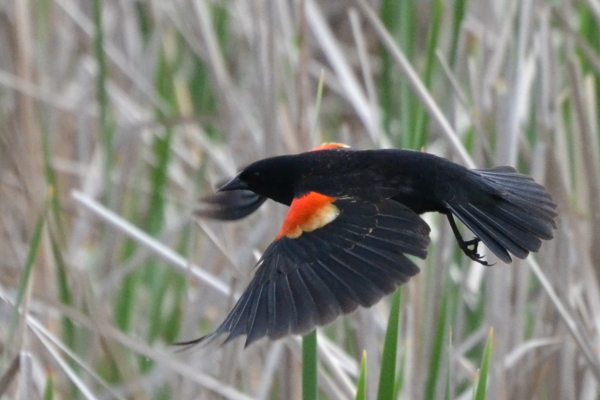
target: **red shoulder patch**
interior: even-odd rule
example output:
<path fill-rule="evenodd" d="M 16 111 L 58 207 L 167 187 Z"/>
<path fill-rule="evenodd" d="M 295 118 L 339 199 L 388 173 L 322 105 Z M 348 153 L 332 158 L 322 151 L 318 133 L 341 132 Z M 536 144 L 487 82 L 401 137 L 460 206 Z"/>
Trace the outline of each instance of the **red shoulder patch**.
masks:
<path fill-rule="evenodd" d="M 336 219 L 339 214 L 339 209 L 333 204 L 336 198 L 323 195 L 316 192 L 311 192 L 299 198 L 294 199 L 290 205 L 290 209 L 275 240 L 277 240 L 285 236 L 289 238 L 298 238 L 304 232 L 308 232 L 313 231 L 326 225 Z"/>
<path fill-rule="evenodd" d="M 349 148 L 350 146 L 340 143 L 330 142 L 326 142 L 310 150 L 313 151 L 326 150 L 330 149 L 343 148 Z"/>

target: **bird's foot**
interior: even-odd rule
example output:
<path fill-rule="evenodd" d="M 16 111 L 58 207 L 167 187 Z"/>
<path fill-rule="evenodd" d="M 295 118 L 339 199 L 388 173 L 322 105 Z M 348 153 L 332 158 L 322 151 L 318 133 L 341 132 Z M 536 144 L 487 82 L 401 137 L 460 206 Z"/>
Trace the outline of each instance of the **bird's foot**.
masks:
<path fill-rule="evenodd" d="M 484 260 L 483 259 L 483 255 L 481 255 L 477 252 L 478 246 L 481 240 L 477 237 L 471 240 L 463 241 L 460 245 L 461 250 L 465 253 L 465 255 L 472 260 L 477 262 L 485 266 L 489 266 L 493 265 Z"/>

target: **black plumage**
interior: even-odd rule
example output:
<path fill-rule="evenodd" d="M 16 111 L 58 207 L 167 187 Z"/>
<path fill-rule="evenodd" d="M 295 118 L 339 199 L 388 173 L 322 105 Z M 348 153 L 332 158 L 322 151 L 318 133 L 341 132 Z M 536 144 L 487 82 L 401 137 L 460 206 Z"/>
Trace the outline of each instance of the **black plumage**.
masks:
<path fill-rule="evenodd" d="M 241 219 L 254 211 L 268 198 L 291 207 L 282 230 L 260 259 L 253 279 L 223 323 L 210 335 L 181 344 L 193 344 L 227 334 L 226 342 L 246 334 L 246 346 L 265 336 L 275 339 L 291 334 L 305 333 L 361 306 L 369 307 L 410 279 L 420 270 L 407 256 L 426 258 L 430 227 L 417 215 L 434 210 L 447 216 L 461 248 L 473 260 L 488 265 L 476 251 L 480 240 L 503 262 L 512 262 L 511 255 L 520 258 L 539 250 L 542 240 L 551 240 L 556 224 L 556 206 L 543 187 L 511 167 L 470 170 L 443 158 L 420 152 L 393 149 L 362 151 L 339 148 L 270 158 L 251 164 L 221 189 L 219 193 L 204 200 L 198 215 L 223 220 Z M 472 240 L 464 241 L 455 225 L 454 216 L 476 235 Z"/>

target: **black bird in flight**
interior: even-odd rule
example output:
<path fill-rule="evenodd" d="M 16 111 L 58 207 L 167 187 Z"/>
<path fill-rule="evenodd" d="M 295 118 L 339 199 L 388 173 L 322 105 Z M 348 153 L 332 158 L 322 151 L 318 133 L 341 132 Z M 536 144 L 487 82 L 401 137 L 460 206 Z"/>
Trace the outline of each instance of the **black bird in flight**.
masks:
<path fill-rule="evenodd" d="M 478 242 L 482 242 L 502 261 L 510 264 L 512 255 L 522 259 L 539 250 L 542 240 L 552 239 L 557 207 L 544 187 L 509 166 L 471 170 L 443 158 L 422 152 L 393 149 L 357 151 L 336 143 L 326 143 L 309 152 L 263 159 L 248 166 L 213 195 L 203 200 L 199 216 L 221 220 L 236 220 L 248 216 L 269 199 L 290 206 L 289 211 L 278 234 L 259 260 L 254 277 L 224 322 L 213 332 L 201 338 L 179 344 L 192 345 L 227 334 L 226 342 L 246 334 L 246 346 L 265 336 L 275 339 L 292 334 L 303 334 L 361 306 L 370 307 L 420 271 L 407 255 L 426 258 L 430 227 L 417 215 L 434 210 L 446 216 L 461 249 L 472 260 L 488 265 L 477 252 Z M 453 217 L 458 218 L 476 237 L 471 240 L 463 240 Z"/>

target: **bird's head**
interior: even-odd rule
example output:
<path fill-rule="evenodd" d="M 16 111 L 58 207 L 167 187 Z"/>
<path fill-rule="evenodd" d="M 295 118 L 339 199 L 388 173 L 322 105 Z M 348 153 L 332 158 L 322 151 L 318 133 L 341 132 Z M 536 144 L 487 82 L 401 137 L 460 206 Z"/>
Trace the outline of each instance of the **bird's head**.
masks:
<path fill-rule="evenodd" d="M 323 176 L 329 174 L 333 165 L 348 164 L 347 155 L 353 153 L 348 153 L 348 146 L 337 143 L 325 143 L 308 152 L 292 155 L 286 155 L 268 158 L 253 163 L 246 167 L 235 177 L 218 190 L 221 192 L 239 190 L 249 190 L 261 196 L 270 198 L 275 201 L 289 206 L 298 191 L 306 190 L 312 178 L 317 178 L 322 181 Z"/>
<path fill-rule="evenodd" d="M 246 167 L 236 176 L 218 190 L 220 192 L 236 190 L 249 190 L 262 196 L 268 197 L 278 202 L 286 204 L 290 204 L 293 197 L 294 184 L 297 178 L 296 168 L 291 156 L 279 156 L 258 161 Z"/>

